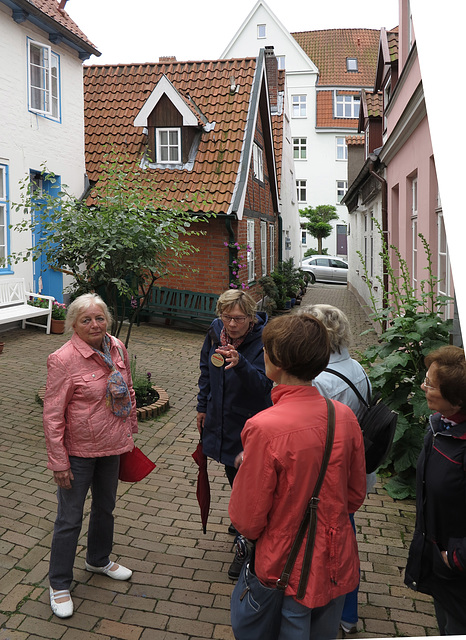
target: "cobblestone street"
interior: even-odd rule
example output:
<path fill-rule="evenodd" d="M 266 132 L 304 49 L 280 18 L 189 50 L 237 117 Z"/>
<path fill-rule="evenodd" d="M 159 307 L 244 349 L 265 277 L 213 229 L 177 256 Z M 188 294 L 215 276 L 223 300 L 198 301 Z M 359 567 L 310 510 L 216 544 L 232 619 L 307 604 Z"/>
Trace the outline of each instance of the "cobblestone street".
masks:
<path fill-rule="evenodd" d="M 0 357 L 1 384 L 0 406 L 0 640 L 115 640 L 234 640 L 229 621 L 229 601 L 233 585 L 226 573 L 232 558 L 232 537 L 227 534 L 229 487 L 221 465 L 209 461 L 212 501 L 206 536 L 202 532 L 195 490 L 197 468 L 191 456 L 198 442 L 195 405 L 200 351 L 204 333 L 159 325 L 143 325 L 133 329 L 129 352 L 136 356 L 139 369 L 151 372 L 153 383 L 169 392 L 170 408 L 166 414 L 140 424 L 136 443 L 158 466 L 145 480 L 136 484 L 121 483 L 115 516 L 114 558 L 134 570 L 132 580 L 120 583 L 84 571 L 84 537 L 80 542 L 75 564 L 75 582 L 72 593 L 75 606 L 74 617 L 61 621 L 52 614 L 49 603 L 47 572 L 52 529 L 56 510 L 55 485 L 47 467 L 41 417 L 42 411 L 34 396 L 46 380 L 46 357 L 68 339 L 64 336 L 47 334 L 33 327 L 1 333 L 6 346 Z M 416 511 L 412 501 L 394 502 L 378 484 L 376 493 L 370 495 L 356 517 L 361 565 L 359 633 L 350 637 L 361 638 L 437 635 L 437 630 L 431 599 L 408 590 L 403 584 L 403 572 Z M 343 286 L 314 285 L 308 289 L 303 303 L 325 302 L 340 307 L 349 316 L 355 336 L 352 355 L 373 342 L 374 336 L 358 336 L 371 325 L 353 295 Z"/>

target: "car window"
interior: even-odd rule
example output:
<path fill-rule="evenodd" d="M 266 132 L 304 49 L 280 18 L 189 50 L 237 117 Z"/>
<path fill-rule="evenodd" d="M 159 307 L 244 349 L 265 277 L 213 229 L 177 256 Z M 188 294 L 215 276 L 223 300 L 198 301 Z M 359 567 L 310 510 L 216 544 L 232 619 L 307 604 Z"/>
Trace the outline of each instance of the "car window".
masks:
<path fill-rule="evenodd" d="M 331 266 L 337 268 L 348 269 L 348 265 L 344 262 L 340 260 L 331 260 Z"/>
<path fill-rule="evenodd" d="M 317 258 L 319 259 L 315 259 L 314 264 L 317 266 L 323 266 L 327 267 L 329 264 L 329 259 L 323 258 Z"/>

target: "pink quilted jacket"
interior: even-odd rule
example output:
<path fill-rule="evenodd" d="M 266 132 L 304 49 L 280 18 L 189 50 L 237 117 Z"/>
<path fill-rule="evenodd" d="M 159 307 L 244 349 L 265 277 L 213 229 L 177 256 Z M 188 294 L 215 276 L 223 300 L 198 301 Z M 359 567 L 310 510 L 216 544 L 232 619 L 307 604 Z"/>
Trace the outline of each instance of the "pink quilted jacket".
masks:
<path fill-rule="evenodd" d="M 70 340 L 48 357 L 47 364 L 48 374 L 44 402 L 43 421 L 48 457 L 47 467 L 54 471 L 63 471 L 70 467 L 68 456 L 87 457 L 91 458 L 118 455 L 131 450 L 134 446 L 132 434 L 138 431 L 135 398 L 131 377 L 128 355 L 124 346 L 118 339 L 111 337 L 111 354 L 114 365 L 121 372 L 129 387 L 133 408 L 128 418 L 116 417 L 106 405 L 106 384 L 110 371 L 106 364 L 90 346 L 74 333 Z"/>

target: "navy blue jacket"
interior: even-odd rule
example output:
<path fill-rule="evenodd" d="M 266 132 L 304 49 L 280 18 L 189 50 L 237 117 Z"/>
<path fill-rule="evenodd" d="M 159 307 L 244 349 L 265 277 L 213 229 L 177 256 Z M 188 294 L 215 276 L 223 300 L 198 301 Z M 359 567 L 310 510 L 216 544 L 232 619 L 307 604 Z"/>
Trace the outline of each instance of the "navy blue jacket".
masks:
<path fill-rule="evenodd" d="M 199 388 L 197 411 L 206 414 L 202 436 L 203 450 L 206 455 L 226 465 L 233 466 L 235 458 L 242 450 L 241 432 L 247 419 L 264 409 L 272 406 L 270 394 L 273 383 L 266 377 L 262 341 L 261 337 L 263 328 L 267 322 L 267 315 L 262 312 L 257 312 L 257 323 L 238 348 L 239 363 L 234 367 L 225 371 L 225 366 L 217 367 L 212 364 L 211 356 L 220 345 L 220 333 L 223 327 L 222 321 L 218 318 L 213 321 L 208 331 L 201 351 L 200 362 L 201 373 L 198 384 Z"/>
<path fill-rule="evenodd" d="M 464 622 L 466 631 L 466 423 L 461 423 L 446 430 L 439 412 L 430 417 L 430 427 L 425 437 L 424 446 L 419 458 L 417 468 L 416 523 L 415 530 L 409 553 L 404 582 L 411 588 L 432 595 L 456 619 Z M 450 568 L 445 565 L 440 551 L 447 551 Z"/>

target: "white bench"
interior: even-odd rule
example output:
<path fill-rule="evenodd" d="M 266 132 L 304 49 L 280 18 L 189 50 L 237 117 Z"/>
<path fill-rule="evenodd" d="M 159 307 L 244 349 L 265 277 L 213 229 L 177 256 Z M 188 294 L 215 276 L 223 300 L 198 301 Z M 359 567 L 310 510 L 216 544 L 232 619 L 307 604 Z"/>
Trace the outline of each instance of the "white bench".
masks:
<path fill-rule="evenodd" d="M 52 304 L 55 299 L 54 297 L 29 292 L 25 290 L 25 281 L 21 278 L 0 278 L 0 324 L 4 324 L 21 320 L 23 330 L 26 324 L 41 327 L 46 329 L 46 333 L 50 334 L 52 311 Z M 29 305 L 27 301 L 31 298 L 38 298 L 47 300 L 48 304 L 47 308 L 41 308 Z M 46 325 L 31 321 L 31 320 L 43 316 L 46 316 Z"/>

